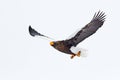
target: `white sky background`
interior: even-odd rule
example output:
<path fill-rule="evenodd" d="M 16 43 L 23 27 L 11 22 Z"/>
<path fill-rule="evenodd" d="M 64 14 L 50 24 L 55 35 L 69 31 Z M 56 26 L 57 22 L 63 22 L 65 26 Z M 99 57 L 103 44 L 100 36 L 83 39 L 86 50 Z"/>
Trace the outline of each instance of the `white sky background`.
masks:
<path fill-rule="evenodd" d="M 120 15 L 120 4 L 119 0 L 0 0 L 0 50 L 0 80 L 120 80 L 120 50 L 119 52 L 120 46 L 119 42 L 120 40 L 120 25 L 119 27 L 120 19 L 119 21 Z M 84 48 L 88 50 L 88 57 L 84 58 L 80 58 L 76 57 L 72 60 L 71 60 L 69 55 L 64 54 L 58 51 L 51 47 L 47 41 L 39 38 L 35 38 L 30 36 L 28 32 L 28 26 L 30 25 L 38 31 L 46 35 L 58 40 L 65 39 L 77 29 L 81 28 L 89 22 L 92 18 L 95 12 L 99 11 L 100 10 L 105 12 L 107 16 L 106 22 L 104 24 L 97 32 L 97 33 L 93 35 L 78 45 L 80 47 Z"/>

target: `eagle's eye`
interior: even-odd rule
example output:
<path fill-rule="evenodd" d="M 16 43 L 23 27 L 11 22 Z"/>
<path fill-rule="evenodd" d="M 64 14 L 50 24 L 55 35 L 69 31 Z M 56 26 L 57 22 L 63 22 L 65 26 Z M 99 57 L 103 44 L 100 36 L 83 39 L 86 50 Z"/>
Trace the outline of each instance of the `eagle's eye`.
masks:
<path fill-rule="evenodd" d="M 53 46 L 54 44 L 53 40 L 51 43 L 50 41 L 50 45 Z"/>

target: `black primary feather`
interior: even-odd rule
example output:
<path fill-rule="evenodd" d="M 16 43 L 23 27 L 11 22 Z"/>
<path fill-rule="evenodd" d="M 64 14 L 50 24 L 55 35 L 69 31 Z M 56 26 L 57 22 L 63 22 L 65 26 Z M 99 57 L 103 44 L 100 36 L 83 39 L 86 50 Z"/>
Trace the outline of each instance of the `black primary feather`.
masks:
<path fill-rule="evenodd" d="M 29 31 L 30 35 L 34 37 L 35 36 L 42 36 L 50 39 L 52 39 L 38 32 L 30 26 L 29 27 Z"/>
<path fill-rule="evenodd" d="M 71 39 L 65 40 L 67 43 L 73 46 L 75 46 L 82 41 L 96 32 L 103 24 L 105 20 L 105 15 L 106 17 L 105 13 L 104 13 L 100 11 L 96 13 L 95 13 L 92 20 L 89 22 L 91 23 L 89 23 L 84 27 L 73 37 Z"/>
<path fill-rule="evenodd" d="M 31 36 L 36 36 L 37 35 L 41 36 L 41 34 L 39 33 L 30 26 L 29 27 L 29 32 Z"/>

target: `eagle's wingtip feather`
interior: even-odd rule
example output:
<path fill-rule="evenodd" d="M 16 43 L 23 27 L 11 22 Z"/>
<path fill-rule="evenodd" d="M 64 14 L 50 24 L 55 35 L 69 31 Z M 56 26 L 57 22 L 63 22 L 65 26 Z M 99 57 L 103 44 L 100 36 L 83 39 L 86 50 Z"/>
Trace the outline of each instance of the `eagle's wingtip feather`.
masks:
<path fill-rule="evenodd" d="M 29 31 L 30 35 L 34 37 L 35 35 L 39 35 L 39 33 L 32 28 L 30 24 L 29 27 Z"/>
<path fill-rule="evenodd" d="M 99 11 L 94 14 L 92 21 L 97 20 L 98 20 L 102 22 L 104 22 L 106 18 L 104 17 L 106 17 L 105 12 L 99 10 Z"/>

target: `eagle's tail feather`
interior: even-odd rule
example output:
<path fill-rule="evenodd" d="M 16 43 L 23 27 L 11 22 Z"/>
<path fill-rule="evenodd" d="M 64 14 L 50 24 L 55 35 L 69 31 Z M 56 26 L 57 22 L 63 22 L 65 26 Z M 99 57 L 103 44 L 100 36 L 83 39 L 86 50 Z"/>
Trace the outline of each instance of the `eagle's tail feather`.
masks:
<path fill-rule="evenodd" d="M 87 54 L 87 50 L 80 48 L 81 53 L 80 54 L 81 57 L 87 57 L 88 53 Z"/>

